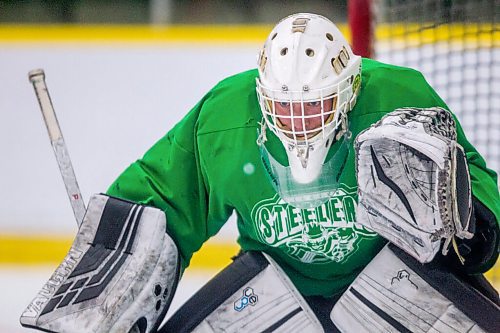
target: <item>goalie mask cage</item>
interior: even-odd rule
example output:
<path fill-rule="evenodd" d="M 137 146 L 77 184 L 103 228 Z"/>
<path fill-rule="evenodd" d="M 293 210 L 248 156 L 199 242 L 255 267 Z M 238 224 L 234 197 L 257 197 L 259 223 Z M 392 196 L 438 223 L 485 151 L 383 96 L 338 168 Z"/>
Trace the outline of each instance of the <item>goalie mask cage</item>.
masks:
<path fill-rule="evenodd" d="M 498 20 L 500 0 L 349 0 L 349 17 L 354 53 L 392 64 L 410 67 L 419 70 L 457 116 L 469 140 L 485 158 L 489 167 L 498 172 L 500 168 L 500 36 Z"/>

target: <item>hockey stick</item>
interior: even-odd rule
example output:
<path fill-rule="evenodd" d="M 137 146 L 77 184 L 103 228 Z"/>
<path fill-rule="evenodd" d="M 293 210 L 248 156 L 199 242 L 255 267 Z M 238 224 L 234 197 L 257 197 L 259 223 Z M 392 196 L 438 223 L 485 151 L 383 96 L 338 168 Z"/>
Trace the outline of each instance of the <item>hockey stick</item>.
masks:
<path fill-rule="evenodd" d="M 76 178 L 72 164 L 62 134 L 49 94 L 45 79 L 45 74 L 43 69 L 35 69 L 28 72 L 29 80 L 33 85 L 43 116 L 44 120 L 60 171 L 78 226 L 82 223 L 86 210 L 85 206 Z"/>
<path fill-rule="evenodd" d="M 86 209 L 79 187 L 67 148 L 65 143 L 63 137 L 48 90 L 45 80 L 45 74 L 43 69 L 35 69 L 28 72 L 29 80 L 33 85 L 40 107 L 47 130 L 66 189 L 78 226 L 82 224 Z M 130 330 L 129 333 L 141 332 L 137 322 Z"/>

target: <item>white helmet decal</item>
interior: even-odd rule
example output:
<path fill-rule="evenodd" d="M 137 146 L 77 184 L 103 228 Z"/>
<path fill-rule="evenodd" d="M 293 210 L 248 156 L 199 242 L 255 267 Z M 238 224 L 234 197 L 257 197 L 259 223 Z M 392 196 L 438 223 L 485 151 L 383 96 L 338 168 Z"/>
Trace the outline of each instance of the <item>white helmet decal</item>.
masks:
<path fill-rule="evenodd" d="M 319 177 L 329 149 L 333 143 L 341 138 L 347 130 L 347 114 L 355 104 L 360 85 L 361 58 L 353 54 L 349 45 L 338 28 L 329 20 L 318 14 L 300 13 L 289 16 L 278 23 L 268 37 L 263 48 L 259 54 L 258 63 L 259 77 L 256 83 L 257 93 L 264 120 L 259 139 L 261 145 L 265 139 L 266 126 L 278 137 L 284 146 L 288 157 L 290 171 L 294 181 L 303 185 L 314 181 Z"/>

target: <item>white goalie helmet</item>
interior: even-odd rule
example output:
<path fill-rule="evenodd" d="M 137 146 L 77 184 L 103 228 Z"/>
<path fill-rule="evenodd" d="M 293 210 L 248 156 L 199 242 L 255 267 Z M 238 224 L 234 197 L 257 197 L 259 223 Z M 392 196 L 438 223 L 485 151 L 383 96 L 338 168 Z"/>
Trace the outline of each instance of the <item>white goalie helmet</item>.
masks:
<path fill-rule="evenodd" d="M 256 83 L 257 93 L 264 120 L 259 139 L 259 144 L 264 147 L 266 126 L 279 138 L 285 148 L 289 165 L 287 170 L 280 171 L 280 165 L 273 165 L 273 170 L 284 175 L 288 173 L 292 179 L 288 180 L 294 182 L 300 187 L 315 181 L 320 177 L 330 147 L 347 132 L 347 114 L 355 104 L 361 81 L 361 57 L 354 55 L 348 43 L 338 28 L 328 19 L 319 15 L 307 13 L 298 13 L 290 16 L 279 22 L 269 35 L 259 55 L 258 62 L 259 77 Z"/>

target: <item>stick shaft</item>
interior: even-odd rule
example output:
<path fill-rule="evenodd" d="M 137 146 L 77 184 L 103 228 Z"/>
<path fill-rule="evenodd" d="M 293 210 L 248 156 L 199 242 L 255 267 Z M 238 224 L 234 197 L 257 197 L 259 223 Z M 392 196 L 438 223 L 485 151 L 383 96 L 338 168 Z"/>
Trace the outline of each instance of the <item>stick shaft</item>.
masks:
<path fill-rule="evenodd" d="M 82 223 L 86 209 L 68 152 L 64 140 L 52 103 L 45 80 L 45 75 L 42 69 L 29 71 L 29 80 L 33 85 L 42 113 L 43 117 L 61 174 L 78 226 Z"/>

